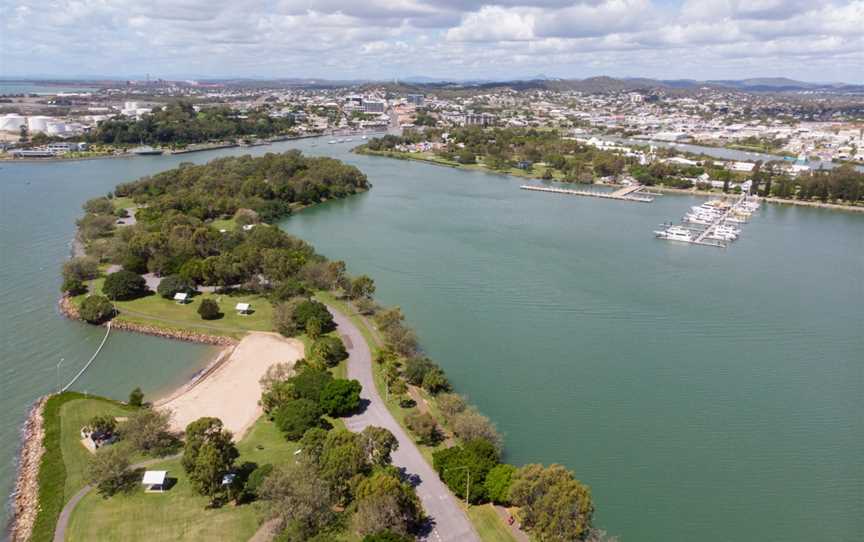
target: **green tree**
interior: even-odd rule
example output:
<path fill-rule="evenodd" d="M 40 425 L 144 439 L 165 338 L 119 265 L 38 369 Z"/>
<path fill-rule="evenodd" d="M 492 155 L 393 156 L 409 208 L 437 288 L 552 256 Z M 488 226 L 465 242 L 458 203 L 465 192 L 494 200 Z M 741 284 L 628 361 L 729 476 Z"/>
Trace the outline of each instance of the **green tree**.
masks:
<path fill-rule="evenodd" d="M 361 433 L 367 458 L 372 465 L 381 467 L 391 464 L 391 453 L 399 448 L 398 440 L 388 429 L 374 426 L 367 426 Z"/>
<path fill-rule="evenodd" d="M 121 425 L 120 430 L 123 440 L 129 443 L 132 449 L 151 456 L 164 456 L 174 452 L 179 447 L 179 439 L 172 433 L 170 424 L 171 416 L 170 412 L 146 408 L 142 408 L 131 413 L 126 422 Z"/>
<path fill-rule="evenodd" d="M 484 439 L 492 443 L 500 450 L 502 445 L 502 438 L 492 422 L 486 417 L 481 414 L 474 408 L 467 408 L 461 412 L 449 418 L 449 424 L 455 435 L 464 441 L 469 441 L 477 439 Z"/>
<path fill-rule="evenodd" d="M 297 440 L 301 438 L 305 432 L 311 428 L 320 426 L 322 422 L 321 416 L 322 412 L 317 403 L 308 399 L 295 399 L 284 404 L 276 409 L 274 416 L 275 424 L 282 432 L 287 440 Z"/>
<path fill-rule="evenodd" d="M 491 469 L 488 473 L 484 482 L 484 486 L 487 498 L 494 503 L 506 506 L 510 504 L 510 499 L 509 494 L 513 476 L 517 469 L 515 466 L 508 464 L 499 464 Z"/>
<path fill-rule="evenodd" d="M 413 487 L 407 483 L 403 482 L 393 473 L 381 470 L 374 473 L 359 483 L 356 493 L 357 511 L 353 519 L 354 529 L 361 535 L 368 535 L 379 532 L 383 529 L 403 535 L 407 534 L 422 520 L 422 508 Z"/>
<path fill-rule="evenodd" d="M 360 395 L 362 388 L 361 384 L 356 380 L 334 379 L 326 385 L 321 394 L 320 399 L 320 404 L 324 413 L 330 416 L 337 417 L 345 416 L 356 411 L 360 405 Z"/>
<path fill-rule="evenodd" d="M 88 288 L 81 280 L 74 278 L 70 278 L 64 280 L 61 286 L 61 292 L 67 293 L 71 296 L 76 296 L 81 295 L 87 292 Z"/>
<path fill-rule="evenodd" d="M 498 452 L 494 445 L 484 439 L 476 439 L 461 445 L 433 452 L 433 466 L 447 486 L 459 497 L 465 498 L 468 490 L 468 500 L 476 503 L 487 499 L 485 483 L 487 474 L 500 462 Z"/>
<path fill-rule="evenodd" d="M 88 466 L 88 478 L 90 483 L 96 487 L 98 492 L 105 497 L 110 497 L 119 492 L 128 490 L 134 485 L 135 481 L 129 468 L 130 464 L 128 453 L 121 448 L 114 446 L 100 450 L 90 458 Z"/>
<path fill-rule="evenodd" d="M 222 314 L 217 302 L 209 298 L 207 299 L 203 299 L 199 305 L 197 311 L 201 318 L 207 320 L 211 320 L 220 318 Z"/>
<path fill-rule="evenodd" d="M 113 317 L 115 313 L 115 308 L 106 297 L 98 295 L 91 295 L 84 299 L 80 307 L 79 312 L 82 319 L 92 324 L 99 324 Z"/>
<path fill-rule="evenodd" d="M 299 528 L 301 537 L 310 538 L 334 520 L 333 506 L 335 502 L 328 483 L 320 477 L 313 466 L 302 463 L 275 469 L 262 483 L 259 491 L 260 497 L 268 501 L 270 513 L 281 519 L 283 523 L 292 523 Z"/>
<path fill-rule="evenodd" d="M 86 213 L 99 214 L 108 214 L 110 215 L 114 213 L 114 207 L 112 201 L 105 197 L 100 197 L 96 198 L 93 198 L 85 202 L 82 207 Z"/>
<path fill-rule="evenodd" d="M 520 507 L 520 516 L 523 524 L 535 538 L 542 541 L 581 540 L 591 531 L 594 511 L 594 506 L 589 488 L 575 479 L 570 471 L 559 465 L 553 465 L 546 467 L 536 464 L 530 464 L 520 468 L 514 473 L 510 493 L 510 497 L 513 504 Z"/>
<path fill-rule="evenodd" d="M 62 273 L 64 281 L 75 280 L 82 282 L 94 279 L 99 276 L 98 261 L 94 258 L 87 256 L 73 258 L 64 263 Z"/>
<path fill-rule="evenodd" d="M 361 275 L 351 280 L 350 285 L 349 297 L 354 300 L 366 298 L 371 298 L 375 291 L 375 285 L 373 279 L 372 279 L 366 275 Z"/>
<path fill-rule="evenodd" d="M 130 271 L 124 270 L 120 270 L 108 275 L 105 279 L 102 289 L 103 293 L 111 300 L 131 300 L 142 296 L 148 291 L 145 279 L 142 276 Z"/>
<path fill-rule="evenodd" d="M 317 361 L 328 367 L 334 367 L 344 360 L 348 358 L 348 353 L 341 338 L 334 336 L 323 336 L 314 342 L 311 348 L 311 355 L 312 359 Z"/>
<path fill-rule="evenodd" d="M 130 392 L 128 402 L 129 406 L 140 407 L 143 405 L 144 395 L 140 387 L 136 387 Z"/>
<path fill-rule="evenodd" d="M 195 290 L 194 284 L 190 281 L 178 275 L 170 275 L 162 279 L 157 287 L 158 294 L 164 298 L 172 300 L 177 293 L 185 293 L 191 295 Z"/>
<path fill-rule="evenodd" d="M 224 429 L 222 422 L 218 418 L 204 417 L 189 424 L 186 429 L 186 444 L 181 462 L 192 484 L 199 493 L 215 498 L 218 493 L 222 491 L 222 481 L 224 477 L 232 468 L 235 460 L 239 454 L 232 440 L 232 433 Z"/>

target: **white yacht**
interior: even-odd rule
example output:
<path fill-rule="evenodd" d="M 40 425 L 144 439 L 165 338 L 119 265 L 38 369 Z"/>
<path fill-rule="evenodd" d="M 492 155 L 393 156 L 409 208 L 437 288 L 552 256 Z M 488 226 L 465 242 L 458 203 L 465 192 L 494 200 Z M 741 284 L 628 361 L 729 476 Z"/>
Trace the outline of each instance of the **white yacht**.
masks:
<path fill-rule="evenodd" d="M 711 217 L 707 217 L 703 215 L 688 213 L 683 218 L 684 221 L 692 224 L 709 225 L 715 221 Z"/>
<path fill-rule="evenodd" d="M 688 242 L 692 241 L 692 235 L 690 231 L 679 226 L 670 226 L 664 230 L 654 231 L 656 237 L 672 241 Z"/>
<path fill-rule="evenodd" d="M 335 144 L 338 142 L 335 140 L 332 140 L 328 141 L 328 144 Z"/>

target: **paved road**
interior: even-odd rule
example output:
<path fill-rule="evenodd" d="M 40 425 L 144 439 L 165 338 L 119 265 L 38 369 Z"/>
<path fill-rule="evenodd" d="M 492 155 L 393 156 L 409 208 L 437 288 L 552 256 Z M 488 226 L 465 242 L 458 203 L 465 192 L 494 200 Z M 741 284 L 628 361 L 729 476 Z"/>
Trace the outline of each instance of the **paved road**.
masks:
<path fill-rule="evenodd" d="M 383 427 L 391 431 L 399 443 L 399 447 L 392 455 L 394 465 L 404 469 L 406 474 L 418 480 L 417 492 L 426 513 L 434 523 L 433 528 L 424 539 L 430 542 L 479 542 L 479 537 L 457 501 L 423 457 L 413 441 L 390 414 L 375 387 L 373 378 L 371 354 L 368 346 L 359 330 L 348 317 L 330 308 L 340 333 L 348 339 L 344 341 L 349 352 L 347 372 L 348 378 L 358 380 L 363 387 L 361 398 L 369 401 L 367 408 L 361 413 L 345 419 L 346 426 L 353 431 L 358 432 L 369 426 Z"/>

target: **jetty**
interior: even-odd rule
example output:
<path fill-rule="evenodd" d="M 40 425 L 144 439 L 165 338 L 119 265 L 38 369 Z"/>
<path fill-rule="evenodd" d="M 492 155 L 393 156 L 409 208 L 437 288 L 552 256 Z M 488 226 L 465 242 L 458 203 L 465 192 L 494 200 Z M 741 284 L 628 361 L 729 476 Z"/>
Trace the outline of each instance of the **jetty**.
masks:
<path fill-rule="evenodd" d="M 641 192 L 646 188 L 641 185 L 632 185 L 621 188 L 612 192 L 585 190 L 578 190 L 557 188 L 532 185 L 522 185 L 519 189 L 570 195 L 593 197 L 626 201 L 646 203 L 651 203 L 658 194 L 647 192 Z"/>
<path fill-rule="evenodd" d="M 684 216 L 682 225 L 664 224 L 663 229 L 654 232 L 656 237 L 667 240 L 720 248 L 727 248 L 731 242 L 737 240 L 741 231 L 737 226 L 745 223 L 752 213 L 760 207 L 759 199 L 755 197 L 751 199 L 746 195 L 741 195 L 734 203 L 730 204 L 718 200 L 710 201 L 700 206 L 694 207 Z M 685 224 L 694 224 L 700 227 L 689 226 Z"/>

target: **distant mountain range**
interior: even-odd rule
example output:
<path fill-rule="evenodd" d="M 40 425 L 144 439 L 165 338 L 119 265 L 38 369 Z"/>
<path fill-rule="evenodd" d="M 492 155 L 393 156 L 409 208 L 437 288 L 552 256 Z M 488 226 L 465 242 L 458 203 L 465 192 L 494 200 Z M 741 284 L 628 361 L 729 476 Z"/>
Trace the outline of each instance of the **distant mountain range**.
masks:
<path fill-rule="evenodd" d="M 720 89 L 724 88 L 746 92 L 792 92 L 809 91 L 839 93 L 864 94 L 864 85 L 841 83 L 816 83 L 799 81 L 787 78 L 751 78 L 739 80 L 668 80 L 644 78 L 616 78 L 605 76 L 600 76 L 581 79 L 564 79 L 539 75 L 529 77 L 506 80 L 479 79 L 475 80 L 450 80 L 419 76 L 406 77 L 398 82 L 410 85 L 479 87 L 510 87 L 515 89 L 544 88 L 560 90 L 576 90 L 586 92 L 598 92 L 661 89 L 674 89 L 691 90 L 705 87 Z"/>
<path fill-rule="evenodd" d="M 297 77 L 290 78 L 236 77 L 200 77 L 198 81 L 210 83 L 220 83 L 228 86 L 259 87 L 287 87 L 326 88 L 353 86 L 371 86 L 386 85 L 394 90 L 405 89 L 419 91 L 438 88 L 459 89 L 495 88 L 506 87 L 518 90 L 542 89 L 559 90 L 572 90 L 593 93 L 616 91 L 647 91 L 659 89 L 688 91 L 705 87 L 757 93 L 798 92 L 805 91 L 864 95 L 864 84 L 851 84 L 839 82 L 816 83 L 799 81 L 781 77 L 732 80 L 695 80 L 689 79 L 669 80 L 645 78 L 615 78 L 607 76 L 599 76 L 582 79 L 569 79 L 552 77 L 542 74 L 506 79 L 463 79 L 443 78 L 415 75 L 387 81 L 379 80 L 338 80 Z M 102 86 L 112 79 L 105 77 L 88 79 L 84 78 L 65 79 L 59 78 L 50 79 L 52 83 L 74 82 L 79 83 L 90 81 Z M 19 81 L 28 81 L 24 78 L 14 78 Z M 0 78 L 9 81 L 13 78 Z"/>

